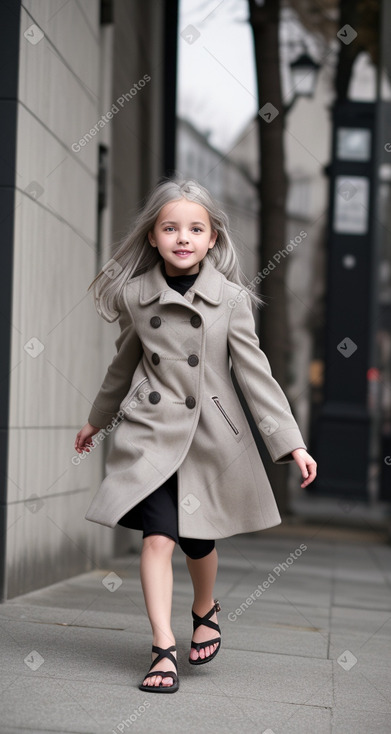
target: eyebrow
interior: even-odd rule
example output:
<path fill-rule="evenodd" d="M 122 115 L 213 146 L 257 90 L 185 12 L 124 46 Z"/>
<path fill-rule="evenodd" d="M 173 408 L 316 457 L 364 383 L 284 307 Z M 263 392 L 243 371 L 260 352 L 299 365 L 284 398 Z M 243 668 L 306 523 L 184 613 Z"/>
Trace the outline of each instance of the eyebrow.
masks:
<path fill-rule="evenodd" d="M 172 220 L 160 222 L 161 225 L 168 224 L 177 224 L 177 222 Z M 201 221 L 195 221 L 191 223 L 191 225 L 200 224 L 206 226 L 206 223 Z"/>

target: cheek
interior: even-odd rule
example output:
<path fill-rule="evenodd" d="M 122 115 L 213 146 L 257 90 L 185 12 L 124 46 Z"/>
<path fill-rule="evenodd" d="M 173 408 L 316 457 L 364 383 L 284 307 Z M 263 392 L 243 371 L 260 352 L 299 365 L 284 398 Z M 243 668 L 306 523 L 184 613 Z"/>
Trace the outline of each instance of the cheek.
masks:
<path fill-rule="evenodd" d="M 170 234 L 168 233 L 159 233 L 156 240 L 158 246 L 163 247 L 168 246 L 170 243 Z"/>

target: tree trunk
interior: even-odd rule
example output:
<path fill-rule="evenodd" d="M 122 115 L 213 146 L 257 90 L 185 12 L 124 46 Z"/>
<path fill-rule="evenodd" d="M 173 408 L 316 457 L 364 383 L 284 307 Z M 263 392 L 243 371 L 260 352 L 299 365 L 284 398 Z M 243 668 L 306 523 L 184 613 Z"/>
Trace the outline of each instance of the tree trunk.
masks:
<path fill-rule="evenodd" d="M 287 259 L 282 257 L 278 265 L 272 256 L 285 246 L 286 228 L 285 214 L 287 182 L 284 166 L 283 133 L 284 129 L 284 110 L 281 92 L 279 48 L 279 24 L 280 4 L 279 0 L 266 0 L 262 6 L 256 4 L 254 0 L 249 0 L 250 20 L 253 29 L 258 86 L 259 110 L 269 102 L 278 110 L 278 114 L 269 123 L 259 115 L 260 155 L 261 168 L 259 189 L 261 218 L 260 225 L 260 246 L 259 250 L 261 270 L 270 266 L 270 272 L 261 280 L 260 293 L 266 303 L 260 314 L 260 345 L 269 360 L 273 375 L 284 390 L 286 389 L 287 362 L 289 355 L 289 340 L 285 283 Z M 280 510 L 284 512 L 288 509 L 287 482 L 287 466 L 277 466 L 271 462 L 268 473 Z"/>

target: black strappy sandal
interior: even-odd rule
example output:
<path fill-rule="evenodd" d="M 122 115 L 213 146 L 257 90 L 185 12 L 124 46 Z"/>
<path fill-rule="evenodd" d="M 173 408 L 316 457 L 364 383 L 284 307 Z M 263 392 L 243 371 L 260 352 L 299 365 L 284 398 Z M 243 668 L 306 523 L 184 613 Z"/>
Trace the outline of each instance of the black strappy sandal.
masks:
<path fill-rule="evenodd" d="M 177 691 L 179 687 L 179 681 L 177 672 L 172 671 L 151 670 L 154 665 L 165 657 L 174 662 L 176 670 L 177 671 L 177 662 L 171 651 L 176 651 L 176 645 L 171 646 L 166 649 L 153 645 L 152 648 L 152 652 L 157 652 L 158 654 L 156 658 L 152 662 L 148 672 L 144 677 L 143 680 L 151 675 L 160 675 L 164 678 L 170 677 L 174 680 L 172 686 L 163 685 L 161 680 L 160 685 L 144 685 L 141 683 L 138 687 L 140 690 L 158 693 L 172 693 Z"/>
<path fill-rule="evenodd" d="M 193 624 L 193 633 L 201 625 L 207 626 L 215 630 L 221 634 L 221 631 L 219 625 L 209 619 L 213 613 L 221 611 L 221 607 L 218 600 L 214 599 L 214 605 L 210 611 L 205 616 L 201 617 L 192 610 Z M 191 649 L 194 649 L 198 652 L 208 646 L 218 643 L 218 645 L 212 654 L 203 659 L 199 657 L 195 660 L 194 660 L 189 657 L 189 663 L 193 665 L 200 665 L 211 661 L 217 654 L 221 646 L 221 637 L 219 638 L 214 638 L 202 643 L 197 643 L 191 642 Z"/>

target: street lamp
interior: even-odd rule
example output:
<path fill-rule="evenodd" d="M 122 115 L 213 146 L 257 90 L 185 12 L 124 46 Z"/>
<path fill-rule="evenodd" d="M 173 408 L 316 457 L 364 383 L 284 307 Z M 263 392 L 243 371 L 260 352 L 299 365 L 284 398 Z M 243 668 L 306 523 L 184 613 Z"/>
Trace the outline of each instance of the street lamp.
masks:
<path fill-rule="evenodd" d="M 320 67 L 307 53 L 302 53 L 297 59 L 289 64 L 293 83 L 293 87 L 297 96 L 312 97 L 314 93 L 315 89 L 318 71 Z"/>
<path fill-rule="evenodd" d="M 284 108 L 285 113 L 289 112 L 298 97 L 304 97 L 309 98 L 313 97 L 315 90 L 318 72 L 321 66 L 313 60 L 305 51 L 299 57 L 289 64 L 291 74 L 293 90 L 293 95 L 291 100 Z"/>

